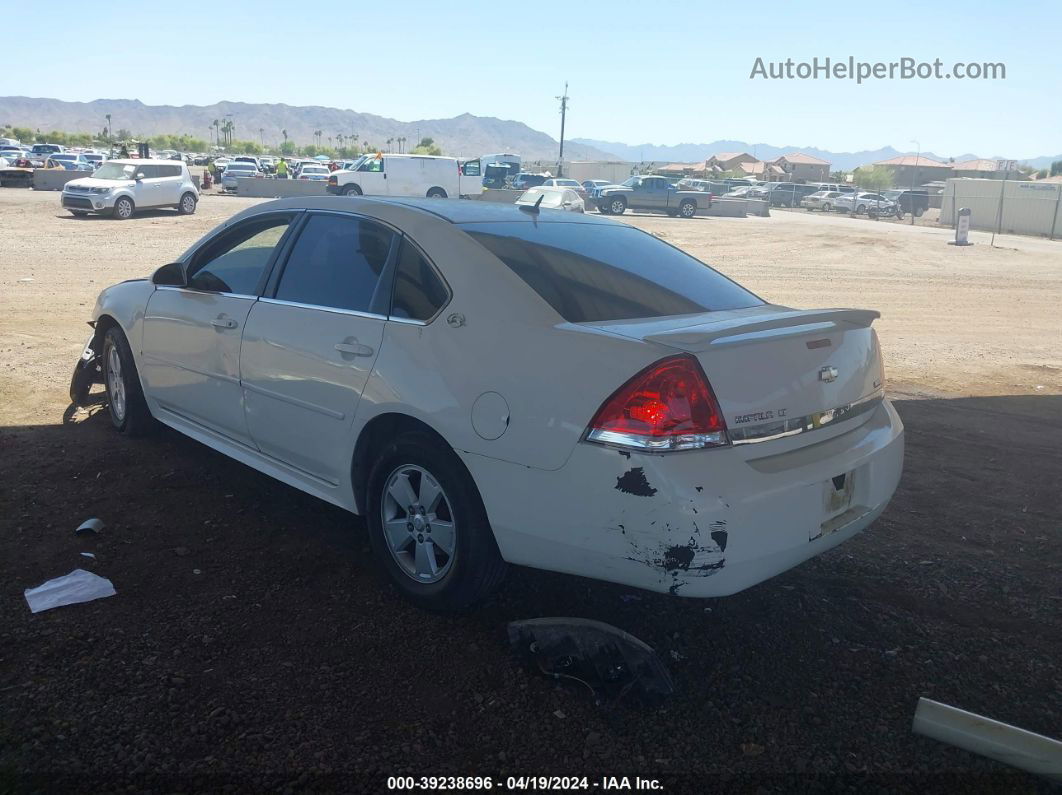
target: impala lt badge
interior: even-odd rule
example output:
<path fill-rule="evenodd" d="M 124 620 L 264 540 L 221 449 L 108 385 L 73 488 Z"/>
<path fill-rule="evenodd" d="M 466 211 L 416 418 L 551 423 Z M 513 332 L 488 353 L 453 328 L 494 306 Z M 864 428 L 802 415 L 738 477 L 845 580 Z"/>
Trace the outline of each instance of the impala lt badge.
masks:
<path fill-rule="evenodd" d="M 819 380 L 828 383 L 835 381 L 838 376 L 838 372 L 837 368 L 831 366 L 827 366 L 820 369 L 819 374 Z"/>

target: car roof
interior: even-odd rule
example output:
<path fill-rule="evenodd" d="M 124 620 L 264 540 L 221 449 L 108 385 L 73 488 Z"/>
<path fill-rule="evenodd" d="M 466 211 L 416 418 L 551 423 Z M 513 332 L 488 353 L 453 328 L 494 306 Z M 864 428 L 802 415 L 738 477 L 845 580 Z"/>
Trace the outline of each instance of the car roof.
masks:
<path fill-rule="evenodd" d="M 165 159 L 114 159 L 107 162 L 111 163 L 115 163 L 123 165 L 166 165 L 171 166 L 176 164 L 183 165 L 183 161 L 177 161 Z"/>
<path fill-rule="evenodd" d="M 454 224 L 493 223 L 577 223 L 608 226 L 624 225 L 616 221 L 592 215 L 573 213 L 561 213 L 537 216 L 513 205 L 476 200 L 350 196 L 326 196 L 322 197 L 293 197 L 256 205 L 255 210 L 263 212 L 287 209 L 302 209 L 347 210 L 354 212 L 366 209 L 367 205 L 398 207 L 429 214 Z"/>

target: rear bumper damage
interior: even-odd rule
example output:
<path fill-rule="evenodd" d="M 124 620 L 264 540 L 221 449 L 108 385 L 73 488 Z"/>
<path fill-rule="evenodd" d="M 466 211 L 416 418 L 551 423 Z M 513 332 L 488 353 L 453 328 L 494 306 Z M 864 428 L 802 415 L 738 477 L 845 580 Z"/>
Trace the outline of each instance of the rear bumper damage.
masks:
<path fill-rule="evenodd" d="M 469 454 L 463 456 L 479 487 L 503 557 L 513 563 L 606 580 L 648 590 L 693 597 L 725 596 L 755 585 L 847 540 L 871 524 L 887 506 L 899 481 L 903 457 L 903 426 L 893 407 L 884 399 L 872 410 L 817 433 L 814 439 L 795 437 L 736 447 L 652 455 L 581 442 L 563 468 L 549 472 Z"/>

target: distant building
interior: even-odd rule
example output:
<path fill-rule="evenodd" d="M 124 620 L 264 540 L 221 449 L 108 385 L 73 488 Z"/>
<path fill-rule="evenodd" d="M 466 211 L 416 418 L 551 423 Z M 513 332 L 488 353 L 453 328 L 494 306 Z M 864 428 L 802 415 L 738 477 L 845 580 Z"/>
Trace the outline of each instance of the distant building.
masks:
<path fill-rule="evenodd" d="M 954 177 L 1022 180 L 1028 178 L 1017 171 L 1016 164 L 1011 161 L 1013 167 L 1008 170 L 1006 166 L 1008 161 L 985 159 L 975 159 L 958 163 L 951 164 Z"/>
<path fill-rule="evenodd" d="M 705 169 L 716 173 L 728 171 L 741 171 L 741 163 L 757 163 L 762 161 L 750 154 L 743 152 L 741 153 L 722 153 L 714 154 L 705 161 Z"/>
<path fill-rule="evenodd" d="M 894 185 L 902 186 L 913 184 L 917 185 L 934 180 L 945 180 L 952 176 L 952 166 L 923 156 L 903 155 L 876 162 L 871 165 L 883 167 L 892 172 Z"/>
<path fill-rule="evenodd" d="M 776 166 L 785 175 L 784 180 L 797 182 L 825 182 L 829 181 L 831 163 L 807 154 L 799 152 L 793 152 L 781 156 L 771 161 L 770 165 Z"/>

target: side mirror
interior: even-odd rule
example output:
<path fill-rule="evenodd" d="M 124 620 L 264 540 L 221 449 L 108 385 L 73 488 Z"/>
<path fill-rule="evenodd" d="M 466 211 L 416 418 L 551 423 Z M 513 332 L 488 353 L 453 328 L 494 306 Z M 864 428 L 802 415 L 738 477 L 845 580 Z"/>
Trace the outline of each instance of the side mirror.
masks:
<path fill-rule="evenodd" d="M 174 262 L 162 266 L 155 271 L 151 279 L 152 283 L 157 286 L 187 287 L 187 277 L 184 263 L 180 262 Z"/>
<path fill-rule="evenodd" d="M 134 180 L 139 182 L 145 178 L 145 174 L 142 172 L 137 172 L 134 176 Z"/>

